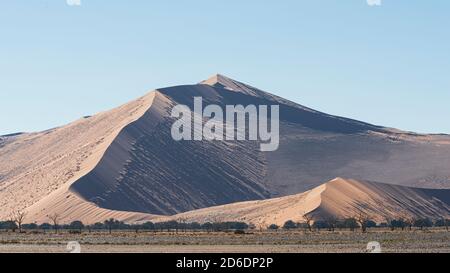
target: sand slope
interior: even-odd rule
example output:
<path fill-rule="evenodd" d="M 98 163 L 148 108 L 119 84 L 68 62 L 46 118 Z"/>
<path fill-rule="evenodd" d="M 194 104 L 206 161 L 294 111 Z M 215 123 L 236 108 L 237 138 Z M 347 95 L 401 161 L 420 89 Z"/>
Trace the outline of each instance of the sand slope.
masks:
<path fill-rule="evenodd" d="M 44 132 L 18 135 L 14 139 L 5 141 L 0 151 L 0 209 L 0 219 L 7 219 L 12 211 L 30 209 L 29 220 L 34 219 L 36 211 L 30 207 L 39 202 L 48 204 L 48 213 L 52 212 L 51 202 L 47 201 L 56 193 L 70 195 L 67 190 L 72 183 L 93 169 L 102 157 L 107 148 L 124 126 L 137 119 L 151 106 L 155 93 L 151 93 L 146 96 L 110 111 L 100 113 L 91 117 L 78 120 L 66 126 L 53 129 Z M 39 217 L 45 217 L 47 213 L 43 212 Z"/>

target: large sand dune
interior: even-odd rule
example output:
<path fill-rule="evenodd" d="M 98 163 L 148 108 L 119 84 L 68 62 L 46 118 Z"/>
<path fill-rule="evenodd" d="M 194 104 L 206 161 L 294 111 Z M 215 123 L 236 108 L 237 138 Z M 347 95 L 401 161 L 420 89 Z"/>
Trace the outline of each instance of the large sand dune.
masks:
<path fill-rule="evenodd" d="M 88 222 L 99 221 L 112 217 L 130 221 L 154 219 L 158 215 L 173 215 L 188 211 L 244 201 L 261 200 L 295 194 L 313 189 L 323 182 L 338 176 L 410 186 L 437 188 L 450 188 L 450 137 L 443 135 L 420 135 L 377 126 L 316 111 L 220 75 L 216 75 L 200 84 L 179 86 L 159 89 L 139 99 L 112 110 L 100 113 L 48 131 L 5 136 L 0 138 L 0 219 L 6 219 L 15 210 L 28 210 L 28 221 L 47 221 L 47 215 L 58 213 L 64 221 L 82 219 Z M 224 107 L 229 104 L 280 105 L 280 148 L 274 152 L 260 152 L 258 141 L 175 141 L 171 138 L 170 129 L 174 119 L 170 117 L 171 108 L 178 103 L 192 106 L 194 96 L 202 96 L 205 104 L 213 103 Z"/>
<path fill-rule="evenodd" d="M 66 126 L 38 133 L 22 134 L 6 138 L 0 146 L 0 219 L 7 219 L 13 211 L 29 209 L 39 202 L 50 204 L 49 199 L 58 194 L 63 194 L 67 196 L 75 195 L 67 190 L 70 185 L 92 170 L 103 156 L 108 146 L 112 143 L 124 126 L 136 120 L 146 112 L 152 104 L 156 93 L 152 93 L 146 96 L 110 111 L 100 113 L 92 117 L 80 119 Z M 43 214 L 52 212 L 52 206 L 44 208 Z M 36 217 L 30 215 L 30 220 Z"/>

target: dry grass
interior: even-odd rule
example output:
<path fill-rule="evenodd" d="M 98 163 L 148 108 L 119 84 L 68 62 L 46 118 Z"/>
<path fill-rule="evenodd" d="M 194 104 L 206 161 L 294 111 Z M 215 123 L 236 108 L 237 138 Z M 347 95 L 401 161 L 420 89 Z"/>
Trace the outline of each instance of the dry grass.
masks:
<path fill-rule="evenodd" d="M 259 231 L 242 235 L 237 235 L 233 233 L 179 232 L 147 232 L 117 231 L 110 234 L 106 232 L 97 232 L 78 234 L 70 234 L 66 232 L 57 235 L 51 232 L 43 233 L 28 233 L 24 234 L 0 232 L 0 252 L 66 252 L 66 244 L 70 241 L 78 241 L 81 245 L 83 252 L 201 252 L 207 253 L 216 252 L 236 252 L 240 253 L 251 252 L 263 252 L 267 253 L 280 252 L 286 253 L 291 252 L 299 253 L 306 252 L 365 252 L 367 243 L 371 241 L 376 241 L 380 242 L 383 252 L 450 252 L 450 232 L 440 229 L 435 229 L 407 231 L 391 231 L 383 229 L 373 229 L 366 233 L 346 231 L 329 232 L 325 231 L 311 233 L 300 231 Z"/>

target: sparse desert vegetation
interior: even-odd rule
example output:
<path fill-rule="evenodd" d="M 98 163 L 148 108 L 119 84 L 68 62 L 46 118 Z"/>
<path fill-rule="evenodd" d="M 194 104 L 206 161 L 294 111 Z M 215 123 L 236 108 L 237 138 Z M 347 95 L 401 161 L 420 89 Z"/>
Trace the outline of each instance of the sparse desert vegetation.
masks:
<path fill-rule="evenodd" d="M 399 219 L 377 225 L 372 223 L 367 224 L 364 231 L 358 224 L 356 219 L 337 220 L 332 227 L 328 221 L 317 221 L 311 225 L 311 232 L 307 224 L 288 221 L 282 228 L 272 224 L 265 230 L 257 229 L 251 225 L 239 222 L 219 223 L 182 223 L 174 221 L 159 223 L 148 222 L 137 225 L 129 225 L 111 218 L 103 223 L 97 223 L 93 225 L 85 225 L 79 221 L 75 221 L 70 224 L 56 227 L 50 224 L 45 223 L 41 225 L 31 224 L 24 224 L 22 232 L 19 231 L 16 223 L 10 221 L 0 222 L 0 252 L 67 252 L 66 248 L 67 242 L 76 241 L 80 243 L 83 252 L 229 252 L 269 252 L 366 252 L 367 242 L 376 241 L 381 244 L 383 252 L 450 252 L 450 233 L 448 229 L 449 220 L 442 219 L 433 221 L 428 219 L 416 219 L 412 226 L 408 226 L 407 221 Z"/>
<path fill-rule="evenodd" d="M 82 252 L 196 252 L 204 253 L 221 252 L 263 252 L 267 253 L 280 252 L 300 253 L 305 252 L 336 252 L 343 253 L 366 252 L 367 243 L 373 241 L 380 242 L 383 252 L 450 252 L 450 233 L 443 228 L 431 228 L 424 230 L 405 231 L 382 228 L 376 228 L 364 233 L 358 231 L 340 230 L 331 231 L 325 230 L 309 232 L 299 229 L 268 231 L 247 231 L 243 233 L 229 232 L 181 231 L 158 232 L 150 231 L 114 230 L 111 234 L 107 231 L 102 230 L 77 232 L 62 230 L 57 234 L 40 230 L 23 233 L 13 232 L 0 232 L 0 252 L 67 252 L 66 246 L 69 241 L 76 241 L 80 243 Z"/>

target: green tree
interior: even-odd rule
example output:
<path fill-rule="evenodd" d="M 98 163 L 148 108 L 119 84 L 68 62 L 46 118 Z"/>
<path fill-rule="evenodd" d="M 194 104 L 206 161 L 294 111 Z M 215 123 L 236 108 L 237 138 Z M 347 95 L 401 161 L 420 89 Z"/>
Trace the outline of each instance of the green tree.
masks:
<path fill-rule="evenodd" d="M 359 226 L 355 218 L 346 218 L 348 219 L 344 219 L 343 224 L 344 227 L 350 229 L 352 231 L 353 231 L 359 227 Z"/>
<path fill-rule="evenodd" d="M 82 231 L 83 230 L 85 226 L 84 225 L 81 221 L 73 221 L 69 226 L 70 229 L 75 230 L 79 230 L 81 233 Z"/>
<path fill-rule="evenodd" d="M 283 226 L 283 229 L 293 229 L 297 228 L 297 224 L 293 221 L 291 220 L 289 220 L 285 222 Z"/>
<path fill-rule="evenodd" d="M 432 221 L 428 218 L 424 218 L 422 219 L 418 219 L 414 221 L 414 226 L 420 228 L 422 230 L 427 227 L 432 227 Z"/>
<path fill-rule="evenodd" d="M 326 222 L 322 220 L 318 220 L 314 222 L 313 227 L 319 231 L 320 231 L 320 229 L 328 228 L 328 226 L 327 222 Z"/>
<path fill-rule="evenodd" d="M 108 230 L 110 235 L 112 232 L 112 230 L 116 224 L 117 221 L 115 219 L 111 218 L 109 219 L 104 221 L 104 225 Z"/>
<path fill-rule="evenodd" d="M 209 222 L 205 222 L 207 223 L 202 224 L 202 229 L 207 231 L 208 232 L 212 231 L 213 227 L 213 224 Z"/>
<path fill-rule="evenodd" d="M 14 222 L 16 221 L 8 220 L 10 221 L 0 222 L 0 229 L 3 229 L 7 231 L 10 230 L 13 232 L 15 232 L 16 231 L 18 227 L 16 223 Z"/>
<path fill-rule="evenodd" d="M 39 224 L 39 229 L 43 230 L 44 232 L 51 229 L 52 227 L 52 225 L 48 223 L 44 223 L 40 225 Z"/>
<path fill-rule="evenodd" d="M 144 222 L 146 223 L 142 224 L 142 229 L 145 230 L 154 230 L 155 228 L 155 226 L 153 222 Z"/>
<path fill-rule="evenodd" d="M 23 229 L 28 230 L 34 230 L 38 229 L 38 225 L 34 223 L 29 223 L 31 224 L 23 224 Z"/>

